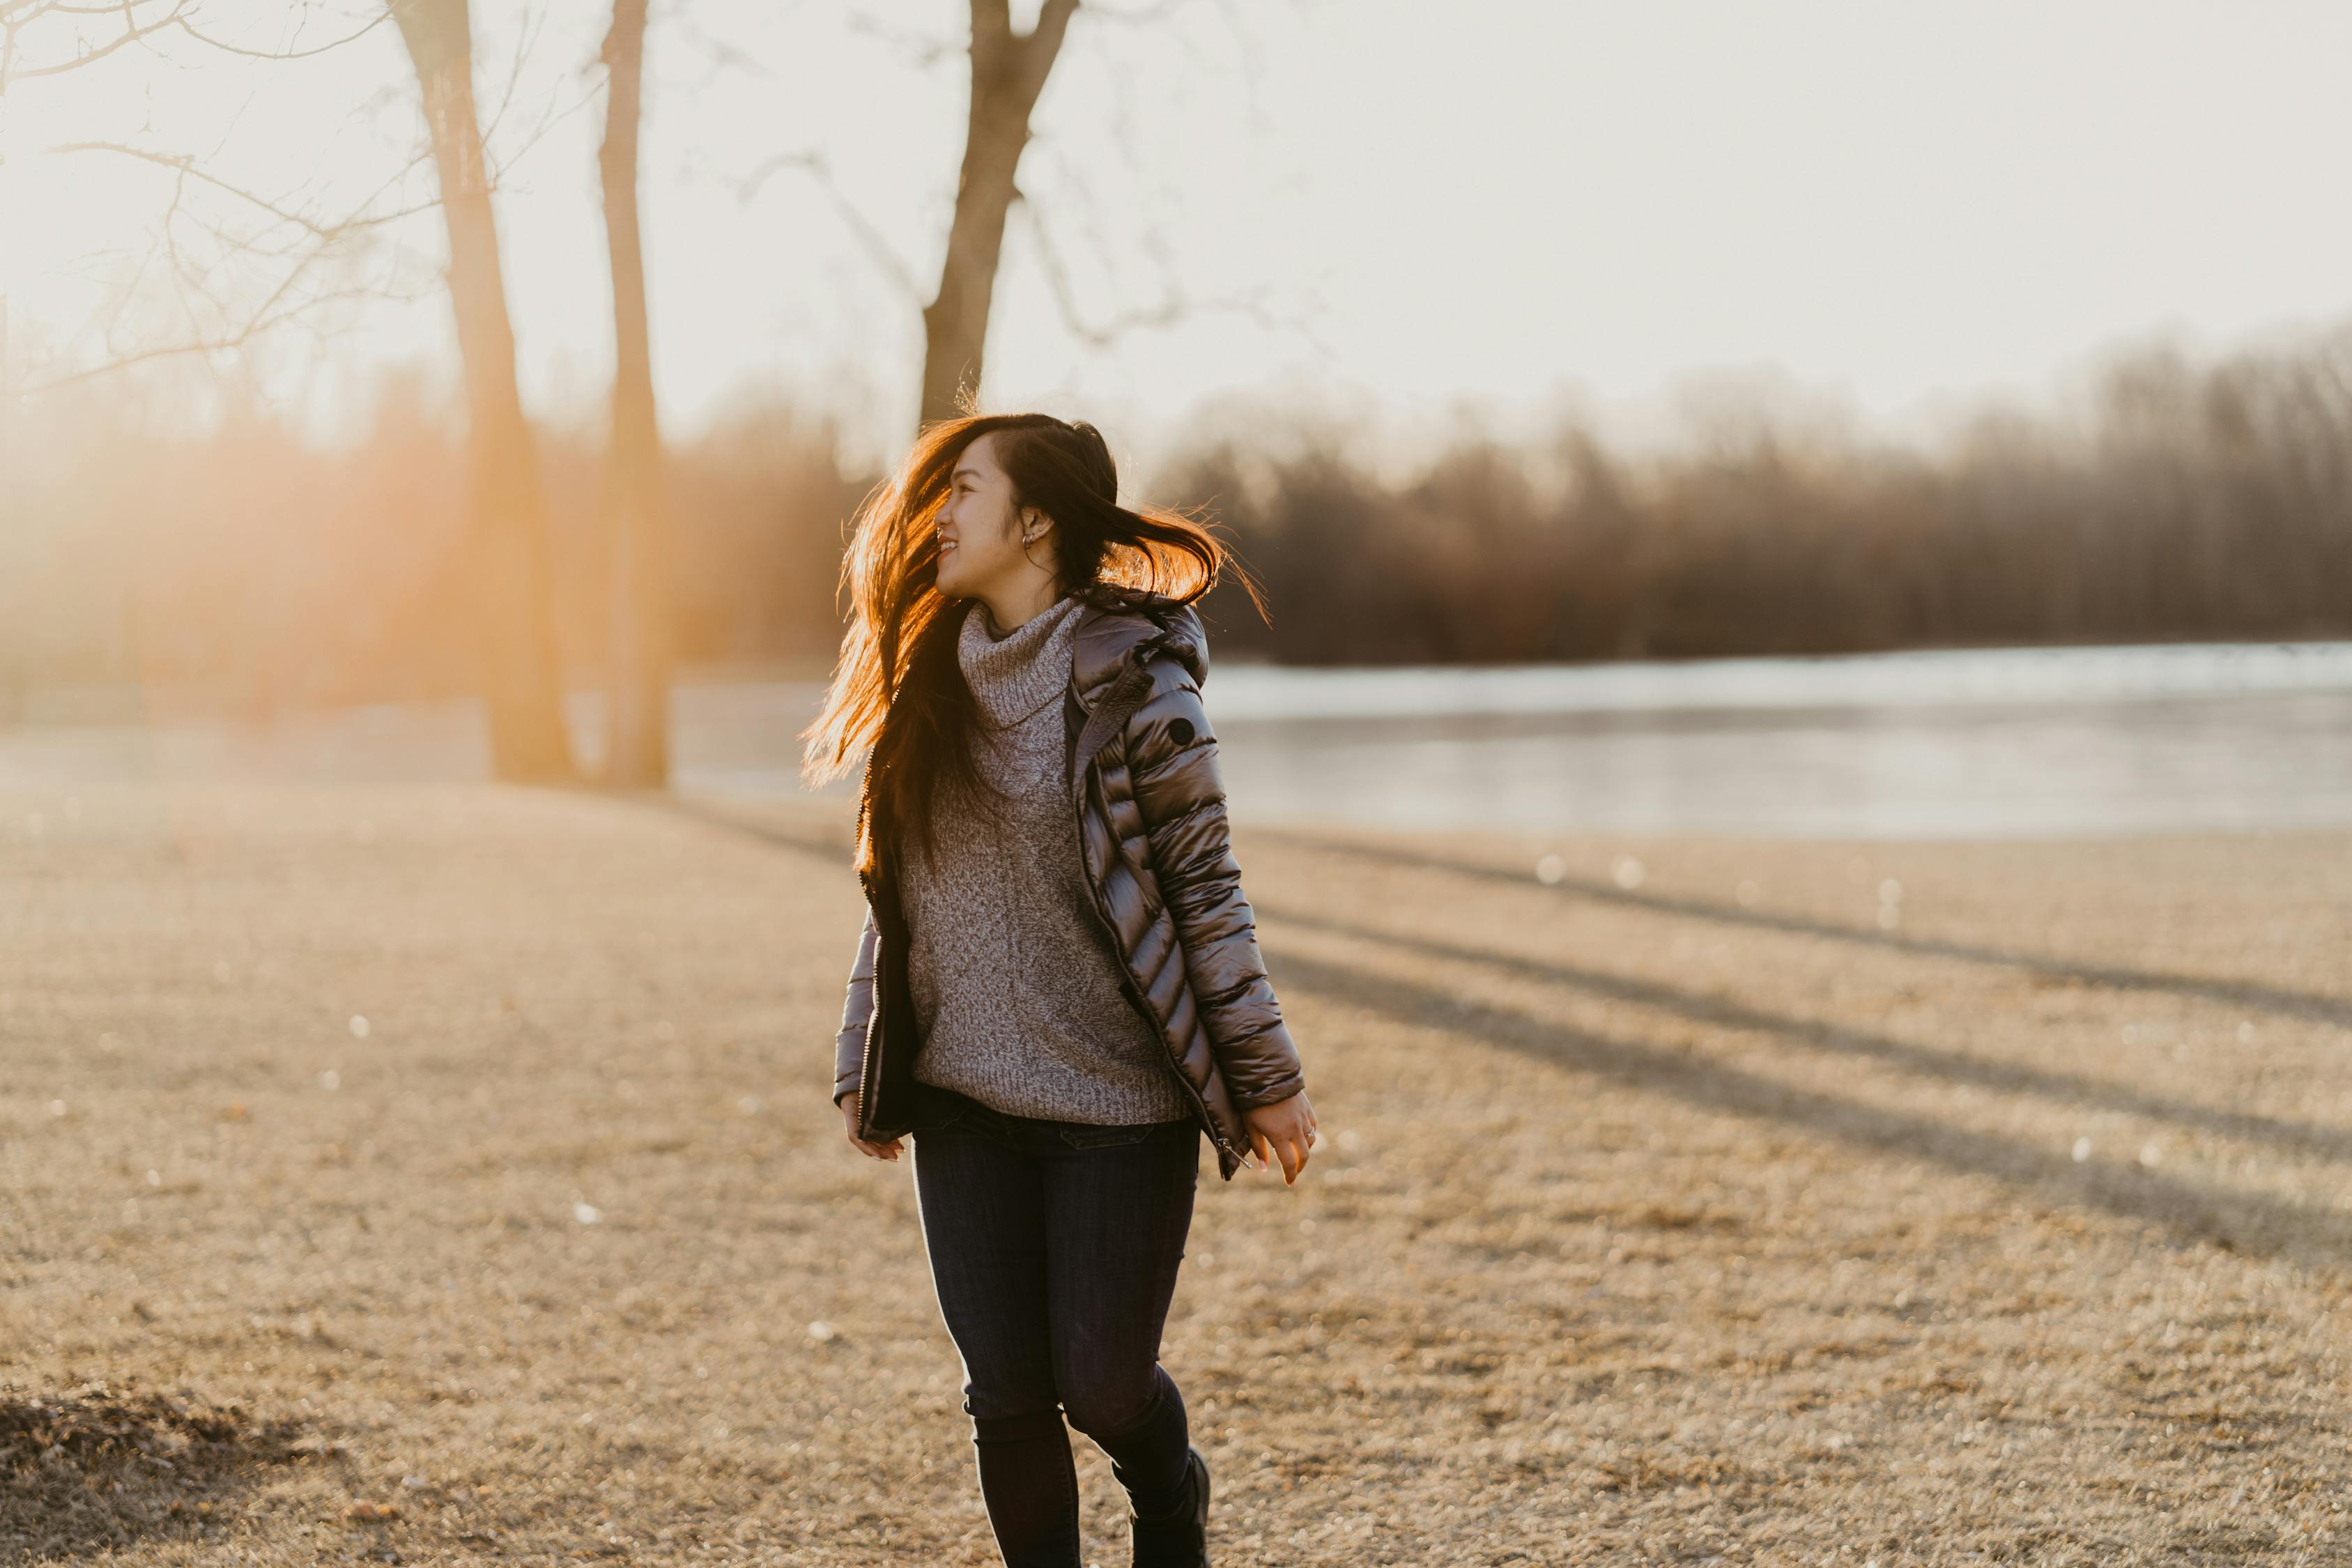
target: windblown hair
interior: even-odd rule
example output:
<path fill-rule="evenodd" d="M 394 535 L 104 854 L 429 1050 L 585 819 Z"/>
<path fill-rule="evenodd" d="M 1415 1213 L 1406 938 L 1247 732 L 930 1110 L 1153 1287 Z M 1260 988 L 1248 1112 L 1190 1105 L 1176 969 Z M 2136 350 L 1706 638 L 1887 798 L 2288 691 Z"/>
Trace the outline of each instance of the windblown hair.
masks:
<path fill-rule="evenodd" d="M 1118 504 L 1118 469 L 1097 428 L 1038 414 L 965 416 L 928 426 L 896 474 L 868 495 L 858 510 L 842 572 L 852 615 L 823 709 L 803 734 L 803 779 L 813 787 L 851 772 L 856 752 L 869 749 L 867 805 L 858 823 L 856 866 L 861 874 L 878 869 L 881 844 L 898 823 L 911 824 L 925 856 L 933 850 L 932 795 L 940 786 L 972 797 L 982 787 L 971 749 L 977 710 L 956 651 L 966 603 L 937 590 L 937 516 L 950 494 L 952 474 L 965 448 L 981 436 L 996 434 L 995 451 L 1013 486 L 1015 506 L 1035 507 L 1054 521 L 1058 588 L 1109 608 L 1160 597 L 1189 604 L 1206 595 L 1233 560 L 1208 523 L 1179 510 Z M 1247 573 L 1233 567 L 1263 617 L 1265 607 Z"/>

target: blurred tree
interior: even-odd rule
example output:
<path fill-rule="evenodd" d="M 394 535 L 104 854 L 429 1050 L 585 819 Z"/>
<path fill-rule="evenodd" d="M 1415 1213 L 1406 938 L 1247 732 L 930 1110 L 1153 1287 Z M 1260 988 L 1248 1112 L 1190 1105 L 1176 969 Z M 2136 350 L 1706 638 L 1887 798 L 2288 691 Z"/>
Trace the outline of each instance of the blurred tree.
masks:
<path fill-rule="evenodd" d="M 988 325 L 1008 224 L 1015 205 L 1027 217 L 1041 276 L 1071 337 L 1095 349 L 1108 348 L 1132 329 L 1171 326 L 1201 309 L 1238 310 L 1267 328 L 1303 323 L 1279 318 L 1266 307 L 1267 289 L 1261 285 L 1199 301 L 1189 297 L 1170 267 L 1171 248 L 1157 233 L 1117 248 L 1142 251 L 1161 265 L 1158 300 L 1094 321 L 1080 307 L 1071 274 L 1035 200 L 1016 183 L 1037 100 L 1060 55 L 1079 0 L 1044 0 L 1028 33 L 1013 31 L 1008 0 L 971 0 L 970 37 L 960 46 L 902 33 L 870 17 L 853 16 L 851 25 L 890 39 L 923 68 L 959 53 L 965 58 L 971 81 L 966 138 L 947 239 L 935 288 L 929 289 L 835 179 L 828 157 L 813 148 L 772 155 L 738 188 L 748 201 L 778 172 L 798 169 L 814 180 L 882 272 L 919 311 L 926 333 L 918 426 L 974 407 L 983 373 Z M 1106 25 L 1154 26 L 1187 8 L 1187 0 L 1160 0 L 1129 9 L 1089 2 L 1086 14 Z M 1229 5 L 1222 11 L 1244 51 L 1248 40 Z M 1063 169 L 1062 182 L 1074 182 L 1075 171 Z"/>
<path fill-rule="evenodd" d="M 1018 193 L 1015 180 L 1020 158 L 1030 138 L 1031 115 L 1062 45 L 1078 0 L 1045 0 L 1033 28 L 1024 35 L 1013 30 L 1008 0 L 971 0 L 971 87 L 967 135 L 946 251 L 936 296 L 922 310 L 927 345 L 918 422 L 924 424 L 953 416 L 976 395 L 982 370 L 986 331 L 1008 214 Z"/>
<path fill-rule="evenodd" d="M 604 499 L 612 563 L 612 652 L 608 668 L 606 779 L 614 784 L 663 788 L 668 778 L 668 691 L 673 649 L 669 586 L 669 540 L 665 511 L 665 458 L 650 369 L 649 331 L 638 191 L 644 53 L 649 0 L 614 0 L 612 21 L 601 55 L 607 70 L 606 117 L 599 163 L 614 301 L 616 354 Z"/>
<path fill-rule="evenodd" d="M 506 781 L 564 782 L 576 775 L 561 709 L 562 689 L 553 635 L 546 502 L 517 383 L 514 339 L 502 278 L 488 168 L 472 83 L 472 35 L 468 0 L 388 0 L 415 71 L 439 184 L 449 252 L 447 279 L 467 389 L 470 495 L 478 614 L 494 773 Z"/>

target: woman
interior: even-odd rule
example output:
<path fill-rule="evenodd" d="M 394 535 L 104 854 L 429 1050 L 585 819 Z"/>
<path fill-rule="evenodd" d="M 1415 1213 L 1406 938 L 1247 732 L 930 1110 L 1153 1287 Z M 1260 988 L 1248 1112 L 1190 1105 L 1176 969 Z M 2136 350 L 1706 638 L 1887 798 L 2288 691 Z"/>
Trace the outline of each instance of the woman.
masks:
<path fill-rule="evenodd" d="M 855 613 L 824 710 L 807 733 L 806 777 L 821 784 L 868 746 L 856 861 L 868 900 L 837 1042 L 834 1094 L 853 1147 L 894 1161 L 910 1133 L 923 1236 L 942 1316 L 962 1360 L 982 1499 L 1008 1568 L 1077 1568 L 1079 1499 L 1064 1416 L 1107 1452 L 1129 1500 L 1135 1565 L 1203 1565 L 1210 1480 L 1177 1388 L 1156 1359 L 1195 1197 L 1201 1134 L 1212 1140 L 1222 1177 L 1279 1162 L 1287 1185 L 1307 1164 L 1316 1126 L 1299 1063 L 1265 973 L 1231 851 L 1214 738 L 1201 704 L 1206 641 L 1192 603 L 1210 589 L 1226 558 L 1215 538 L 1182 514 L 1118 505 L 1116 468 L 1100 433 L 1041 415 L 970 416 L 929 426 L 896 477 L 861 509 L 845 570 Z"/>

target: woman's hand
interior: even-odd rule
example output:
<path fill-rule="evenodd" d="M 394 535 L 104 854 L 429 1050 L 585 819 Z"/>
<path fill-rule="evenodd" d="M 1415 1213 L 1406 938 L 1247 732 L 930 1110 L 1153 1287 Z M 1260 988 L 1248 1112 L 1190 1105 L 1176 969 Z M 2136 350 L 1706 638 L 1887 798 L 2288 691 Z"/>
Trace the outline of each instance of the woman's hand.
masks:
<path fill-rule="evenodd" d="M 1302 1090 L 1275 1104 L 1244 1110 L 1243 1116 L 1262 1168 L 1279 1159 L 1286 1185 L 1293 1184 L 1307 1164 L 1317 1121 L 1307 1094 Z"/>
<path fill-rule="evenodd" d="M 903 1141 L 895 1137 L 885 1142 L 872 1142 L 858 1138 L 861 1097 L 859 1091 L 852 1090 L 838 1102 L 845 1118 L 846 1138 L 853 1147 L 873 1158 L 894 1161 L 899 1157 Z"/>

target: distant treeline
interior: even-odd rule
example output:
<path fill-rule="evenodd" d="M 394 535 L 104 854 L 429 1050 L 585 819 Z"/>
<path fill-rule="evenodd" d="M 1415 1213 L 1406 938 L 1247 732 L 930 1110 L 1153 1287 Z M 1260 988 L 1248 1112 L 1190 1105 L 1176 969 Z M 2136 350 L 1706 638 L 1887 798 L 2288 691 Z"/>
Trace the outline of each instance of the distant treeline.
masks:
<path fill-rule="evenodd" d="M 1639 462 L 1618 458 L 1574 426 L 1532 451 L 1469 440 L 1444 451 L 1407 483 L 1377 483 L 1327 437 L 1274 458 L 1234 441 L 1195 454 L 1164 478 L 1160 499 L 1215 502 L 1274 609 L 1264 626 L 1235 584 L 1221 585 L 1206 607 L 1216 647 L 1300 662 L 1527 661 L 1835 652 L 1930 646 L 2330 637 L 2352 634 L 2352 326 L 2303 344 L 2199 365 L 2172 352 L 2146 352 L 2108 365 L 2083 413 L 2069 422 L 1988 413 L 1943 451 L 1925 452 L 1776 432 L 1767 411 L 1744 433 Z"/>
<path fill-rule="evenodd" d="M 1762 410 L 1744 433 L 1632 458 L 1570 423 L 1530 446 L 1463 439 L 1402 480 L 1377 479 L 1340 435 L 1275 430 L 1201 444 L 1139 487 L 1154 501 L 1213 508 L 1267 595 L 1270 627 L 1230 583 L 1206 606 L 1216 649 L 1300 662 L 1496 661 L 1817 652 L 1939 645 L 2336 637 L 2352 634 L 2352 327 L 2301 344 L 2201 363 L 2155 351 L 2111 365 L 2075 416 L 1987 416 L 1938 451 L 1798 433 Z M 233 421 L 203 441 L 149 436 L 113 401 L 22 408 L 7 428 L 0 511 L 0 716 L 56 687 L 135 685 L 243 711 L 471 691 L 475 633 L 464 573 L 462 447 L 430 400 L 415 389 L 388 395 L 362 439 L 327 449 L 264 417 Z M 820 670 L 838 640 L 835 588 L 845 522 L 876 476 L 851 470 L 826 423 L 768 405 L 752 407 L 672 452 L 675 586 L 680 653 L 688 662 L 789 660 Z M 611 619 L 594 438 L 553 432 L 541 437 L 554 511 L 557 618 L 564 661 L 578 685 L 600 679 Z"/>

